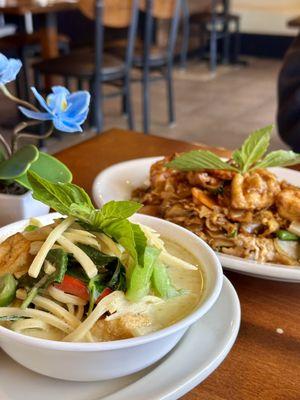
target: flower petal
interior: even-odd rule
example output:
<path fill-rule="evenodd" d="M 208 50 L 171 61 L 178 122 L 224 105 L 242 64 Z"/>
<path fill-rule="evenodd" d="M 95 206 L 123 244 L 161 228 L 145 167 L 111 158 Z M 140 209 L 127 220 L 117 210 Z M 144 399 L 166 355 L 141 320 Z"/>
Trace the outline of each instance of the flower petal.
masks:
<path fill-rule="evenodd" d="M 87 117 L 89 110 L 90 109 L 87 109 L 81 113 L 78 114 L 72 117 L 67 116 L 69 115 L 64 115 L 64 119 L 67 120 L 71 120 L 80 125 L 84 123 Z"/>
<path fill-rule="evenodd" d="M 52 115 L 48 113 L 38 112 L 33 111 L 21 106 L 18 106 L 19 110 L 27 117 L 33 119 L 44 121 L 53 119 L 53 117 Z"/>
<path fill-rule="evenodd" d="M 4 60 L 2 57 L 3 64 L 2 64 L 4 67 L 2 71 L 0 71 L 0 82 L 1 84 L 5 84 L 10 82 L 16 79 L 16 77 L 20 70 L 22 66 L 22 62 L 20 60 L 11 58 L 7 60 L 6 66 L 4 66 Z"/>
<path fill-rule="evenodd" d="M 67 98 L 68 106 L 68 107 L 65 113 L 69 117 L 71 118 L 86 111 L 88 109 L 90 102 L 90 94 L 86 91 L 79 91 L 72 94 Z"/>
<path fill-rule="evenodd" d="M 65 93 L 62 92 L 54 95 L 53 96 L 53 108 L 51 107 L 54 114 L 56 115 L 64 113 L 67 106 L 67 102 Z"/>
<path fill-rule="evenodd" d="M 8 61 L 7 57 L 2 53 L 0 53 L 0 75 L 5 68 L 6 68 Z"/>
<path fill-rule="evenodd" d="M 63 86 L 54 86 L 51 88 L 53 93 L 56 94 L 64 93 L 66 96 L 71 94 L 70 93 L 69 90 Z"/>
<path fill-rule="evenodd" d="M 56 129 L 60 130 L 59 131 L 72 133 L 73 132 L 82 132 L 81 126 L 77 124 L 72 121 L 67 121 L 62 119 L 58 117 L 56 117 L 53 119 L 53 123 Z"/>
<path fill-rule="evenodd" d="M 43 107 L 47 112 L 51 113 L 51 109 L 48 106 L 45 100 L 38 92 L 35 87 L 31 87 L 31 89 L 35 97 L 38 101 L 42 108 Z"/>
<path fill-rule="evenodd" d="M 61 111 L 63 111 L 62 108 L 63 104 L 67 104 L 66 98 L 70 93 L 65 87 L 61 86 L 56 86 L 52 87 L 52 93 L 47 96 L 47 103 L 49 107 L 53 112 L 53 113 L 57 113 Z"/>

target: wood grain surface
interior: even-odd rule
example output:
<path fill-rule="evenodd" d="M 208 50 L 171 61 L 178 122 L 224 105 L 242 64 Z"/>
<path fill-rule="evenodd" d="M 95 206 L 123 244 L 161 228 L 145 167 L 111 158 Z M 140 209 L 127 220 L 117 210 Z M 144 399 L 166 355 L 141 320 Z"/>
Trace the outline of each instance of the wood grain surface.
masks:
<path fill-rule="evenodd" d="M 232 350 L 220 367 L 207 379 L 182 398 L 186 400 L 300 400 L 300 285 L 296 283 L 277 282 L 254 278 L 231 272 L 224 272 L 233 284 L 240 299 L 242 311 L 242 322 L 238 338 Z M 73 171 L 75 183 L 82 186 L 91 194 L 92 183 L 96 175 L 104 168 L 121 161 L 142 157 L 164 155 L 188 150 L 203 146 L 163 138 L 155 136 L 146 136 L 141 133 L 137 133 L 113 129 L 90 140 L 58 153 L 57 157 L 67 165 Z M 210 149 L 221 155 L 228 156 L 229 152 L 223 149 Z"/>

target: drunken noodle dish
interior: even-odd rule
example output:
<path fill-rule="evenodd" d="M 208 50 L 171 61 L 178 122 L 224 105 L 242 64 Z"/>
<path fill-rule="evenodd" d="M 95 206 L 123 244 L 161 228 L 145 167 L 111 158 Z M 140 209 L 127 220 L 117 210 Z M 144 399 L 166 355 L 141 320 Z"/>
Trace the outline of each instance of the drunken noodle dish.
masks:
<path fill-rule="evenodd" d="M 131 201 L 109 202 L 100 211 L 94 208 L 87 194 L 74 184 L 51 183 L 32 172 L 28 174 L 35 198 L 45 203 L 67 217 L 56 218 L 51 224 L 42 227 L 38 220 L 32 220 L 24 230 L 9 237 L 0 244 L 0 325 L 20 333 L 41 338 L 61 341 L 90 342 L 117 340 L 143 335 L 168 326 L 188 315 L 199 303 L 203 289 L 203 283 L 201 271 L 192 255 L 177 245 L 161 239 L 158 233 L 148 227 L 130 222 L 128 218 L 140 208 L 140 204 Z"/>
<path fill-rule="evenodd" d="M 233 152 L 232 159 L 225 161 L 209 151 L 199 150 L 169 156 L 153 164 L 150 171 L 150 186 L 135 189 L 132 194 L 132 198 L 145 204 L 141 212 L 163 218 L 183 226 L 190 230 L 203 239 L 215 250 L 230 255 L 253 260 L 264 263 L 274 263 L 288 265 L 299 265 L 300 259 L 300 188 L 283 181 L 279 181 L 273 173 L 266 169 L 268 167 L 293 165 L 300 162 L 300 155 L 290 151 L 274 151 L 265 156 L 269 143 L 272 125 L 251 134 L 240 149 Z"/>

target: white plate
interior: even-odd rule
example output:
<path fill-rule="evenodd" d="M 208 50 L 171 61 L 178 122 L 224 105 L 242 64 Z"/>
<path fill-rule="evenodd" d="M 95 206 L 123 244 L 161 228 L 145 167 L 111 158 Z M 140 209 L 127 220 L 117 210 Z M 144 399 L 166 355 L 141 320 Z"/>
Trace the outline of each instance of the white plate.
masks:
<path fill-rule="evenodd" d="M 149 184 L 149 171 L 152 164 L 163 157 L 152 157 L 150 158 L 142 158 L 128 161 L 116 164 L 102 171 L 96 178 L 93 185 L 93 197 L 96 204 L 100 207 L 105 203 L 111 200 L 126 200 L 130 199 L 132 190 L 138 187 Z M 218 253 L 223 267 L 241 273 L 267 279 L 292 282 L 300 282 L 300 267 L 292 267 L 275 264 L 264 264 Z M 300 180 L 300 172 L 285 168 L 270 168 L 270 171 L 274 173 L 280 180 L 285 180 L 292 184 L 299 186 Z"/>
<path fill-rule="evenodd" d="M 188 331 L 174 350 L 154 366 L 133 375 L 126 377 L 107 381 L 88 383 L 69 382 L 48 378 L 30 371 L 16 363 L 0 350 L 0 400 L 22 400 L 26 399 L 35 400 L 93 400 L 171 400 L 178 399 L 205 379 L 217 368 L 227 355 L 236 339 L 240 323 L 240 305 L 236 292 L 228 279 L 224 277 L 223 287 L 219 299 L 208 313 Z"/>

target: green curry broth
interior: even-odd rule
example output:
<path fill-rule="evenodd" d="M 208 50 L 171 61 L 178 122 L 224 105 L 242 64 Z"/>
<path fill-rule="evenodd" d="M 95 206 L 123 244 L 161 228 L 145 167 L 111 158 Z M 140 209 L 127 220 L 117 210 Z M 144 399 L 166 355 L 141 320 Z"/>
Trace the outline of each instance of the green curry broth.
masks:
<path fill-rule="evenodd" d="M 149 316 L 152 322 L 152 330 L 155 325 L 155 330 L 164 328 L 173 324 L 184 318 L 188 315 L 193 312 L 196 307 L 200 304 L 204 294 L 204 273 L 198 259 L 180 245 L 163 238 L 167 251 L 174 255 L 198 267 L 198 270 L 189 270 L 171 265 L 167 267 L 168 273 L 172 283 L 177 289 L 182 289 L 186 292 L 183 294 L 169 299 L 160 304 L 154 306 L 149 312 Z"/>

